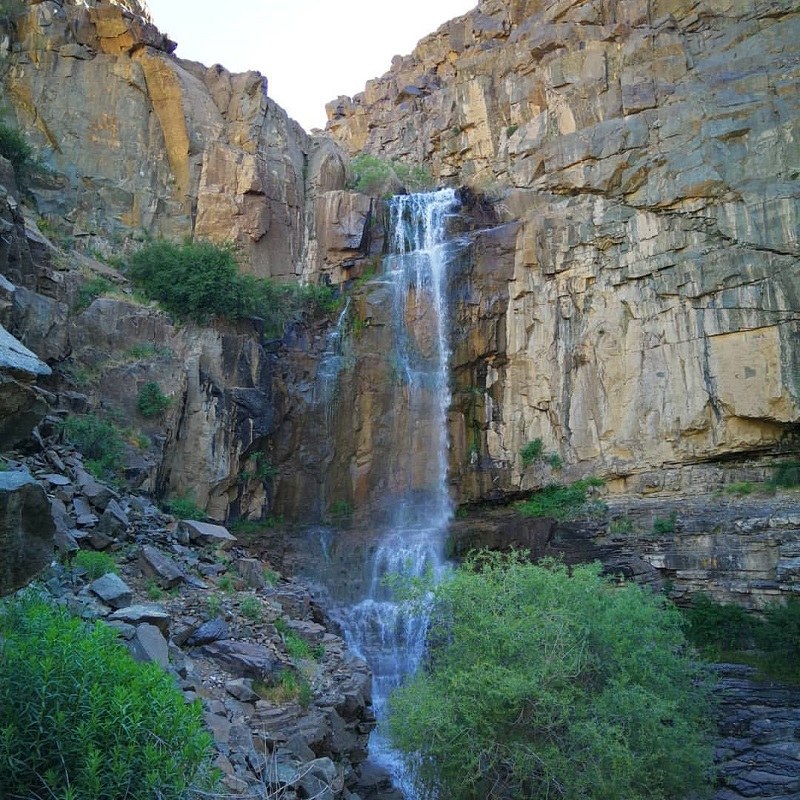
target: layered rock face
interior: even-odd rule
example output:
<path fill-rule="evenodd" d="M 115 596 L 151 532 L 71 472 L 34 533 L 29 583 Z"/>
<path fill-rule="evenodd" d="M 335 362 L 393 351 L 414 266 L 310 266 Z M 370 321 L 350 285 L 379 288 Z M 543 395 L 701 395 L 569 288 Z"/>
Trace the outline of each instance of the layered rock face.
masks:
<path fill-rule="evenodd" d="M 484 1 L 474 12 L 444 25 L 353 100 L 344 97 L 329 105 L 329 129 L 346 148 L 428 163 L 438 179 L 469 184 L 493 200 L 500 227 L 476 238 L 469 292 L 462 294 L 456 368 L 458 388 L 478 399 L 460 404 L 452 427 L 455 450 L 485 466 L 507 490 L 534 485 L 518 454 L 526 442 L 538 438 L 578 474 L 597 472 L 619 477 L 617 488 L 637 491 L 690 489 L 691 469 L 664 485 L 664 468 L 793 448 L 800 414 L 798 187 L 798 15 L 792 3 L 682 2 L 553 3 Z M 487 479 L 470 479 L 469 497 L 486 494 Z M 464 432 L 477 428 L 481 434 L 472 442 Z"/>
<path fill-rule="evenodd" d="M 32 3 L 27 13 L 16 17 L 8 32 L 4 87 L 19 126 L 26 131 L 51 173 L 31 186 L 38 210 L 66 233 L 84 241 L 107 240 L 112 251 L 133 232 L 179 239 L 188 236 L 238 244 L 243 270 L 284 279 L 312 278 L 358 252 L 370 208 L 347 193 L 340 195 L 345 183 L 345 161 L 337 147 L 323 137 L 311 138 L 267 95 L 267 79 L 256 71 L 233 75 L 220 66 L 207 67 L 172 56 L 175 44 L 157 30 L 136 4 L 44 0 Z M 330 242 L 317 243 L 317 231 L 332 230 Z M 336 200 L 324 197 L 330 191 L 337 193 Z"/>

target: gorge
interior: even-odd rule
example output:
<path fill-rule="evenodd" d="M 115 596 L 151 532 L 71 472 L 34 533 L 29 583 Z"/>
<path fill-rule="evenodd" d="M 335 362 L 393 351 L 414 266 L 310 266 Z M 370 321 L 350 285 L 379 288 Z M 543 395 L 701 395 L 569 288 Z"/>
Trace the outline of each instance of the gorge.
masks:
<path fill-rule="evenodd" d="M 0 5 L 0 58 L 5 124 L 23 134 L 39 165 L 25 177 L 0 158 L 0 323 L 35 359 L 0 367 L 3 453 L 32 448 L 30 431 L 44 415 L 96 415 L 128 426 L 123 476 L 127 489 L 162 500 L 189 499 L 215 522 L 255 526 L 254 550 L 287 573 L 316 582 L 343 639 L 371 663 L 378 716 L 390 688 L 421 658 L 425 622 L 403 619 L 381 582 L 386 572 L 426 573 L 478 546 L 560 556 L 570 563 L 601 560 L 609 572 L 640 581 L 686 607 L 700 594 L 758 611 L 800 592 L 800 243 L 799 11 L 791 0 L 481 0 L 473 11 L 440 27 L 356 96 L 331 101 L 326 131 L 307 134 L 269 97 L 267 77 L 181 60 L 138 0 L 29 0 Z M 306 314 L 274 336 L 259 319 L 186 322 L 137 297 L 124 268 L 128 256 L 156 239 L 232 242 L 243 275 L 329 288 L 338 304 L 321 314 Z M 586 505 L 570 518 L 523 516 L 516 504 L 550 485 L 591 480 Z M 153 418 L 140 413 L 136 397 L 148 383 L 162 388 L 170 403 Z M 381 165 L 381 181 L 364 191 L 357 156 Z M 372 748 L 397 775 L 397 766 L 373 733 Z M 782 794 L 751 795 L 730 783 L 718 799 Z M 431 193 L 412 193 L 412 169 Z"/>

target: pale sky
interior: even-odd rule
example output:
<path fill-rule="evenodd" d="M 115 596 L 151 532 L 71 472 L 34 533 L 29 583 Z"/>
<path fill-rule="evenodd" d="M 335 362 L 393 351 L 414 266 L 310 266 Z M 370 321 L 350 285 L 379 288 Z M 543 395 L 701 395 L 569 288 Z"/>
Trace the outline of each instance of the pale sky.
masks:
<path fill-rule="evenodd" d="M 419 40 L 448 20 L 463 14 L 477 5 L 477 0 L 402 0 L 386 4 L 378 0 L 183 0 L 146 0 L 156 26 L 178 43 L 176 56 L 201 62 L 208 66 L 218 63 L 235 73 L 255 69 L 268 77 L 268 94 L 307 130 L 326 125 L 325 104 L 340 95 L 352 96 L 363 90 L 366 80 L 383 75 L 390 68 L 392 56 L 409 54 Z"/>

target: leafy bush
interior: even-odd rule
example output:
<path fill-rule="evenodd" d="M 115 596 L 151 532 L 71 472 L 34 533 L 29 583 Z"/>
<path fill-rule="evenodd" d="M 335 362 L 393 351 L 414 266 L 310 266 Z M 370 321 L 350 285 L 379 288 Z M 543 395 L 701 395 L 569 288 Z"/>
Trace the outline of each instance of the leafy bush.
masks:
<path fill-rule="evenodd" d="M 32 148 L 19 130 L 5 123 L 0 122 L 0 154 L 11 162 L 19 181 L 23 184 L 37 165 L 34 157 Z M 4 16 L 1 6 L 0 8 L 0 17 Z"/>
<path fill-rule="evenodd" d="M 656 517 L 653 522 L 653 532 L 656 534 L 665 534 L 674 532 L 677 519 L 677 511 L 673 511 L 666 517 Z"/>
<path fill-rule="evenodd" d="M 118 566 L 112 557 L 108 553 L 96 551 L 80 550 L 76 554 L 73 560 L 73 566 L 85 570 L 88 578 L 94 580 L 108 573 L 118 573 Z"/>
<path fill-rule="evenodd" d="M 601 576 L 599 564 L 568 568 L 554 563 L 533 566 L 517 554 L 482 553 L 471 558 L 435 589 L 428 657 L 422 669 L 392 695 L 388 728 L 395 745 L 416 760 L 416 776 L 423 794 L 472 800 L 487 798 L 642 800 L 699 796 L 707 782 L 711 762 L 709 693 L 700 667 L 686 655 L 680 614 L 665 600 L 632 584 L 615 586 Z"/>
<path fill-rule="evenodd" d="M 692 605 L 684 611 L 687 636 L 707 658 L 714 660 L 724 659 L 749 663 L 757 667 L 768 677 L 800 683 L 800 599 L 792 598 L 785 604 L 774 604 L 767 607 L 761 617 L 734 604 L 717 602 L 702 593 L 694 597 Z"/>
<path fill-rule="evenodd" d="M 800 462 L 787 462 L 776 466 L 771 482 L 775 486 L 790 488 L 800 486 Z"/>
<path fill-rule="evenodd" d="M 249 596 L 240 601 L 240 613 L 246 618 L 252 621 L 257 622 L 263 620 L 263 609 L 260 602 L 254 597 Z"/>
<path fill-rule="evenodd" d="M 183 495 L 171 498 L 163 503 L 163 507 L 167 512 L 180 519 L 188 519 L 200 521 L 206 520 L 207 516 L 204 510 L 197 505 L 192 494 L 188 493 Z"/>
<path fill-rule="evenodd" d="M 232 319 L 259 317 L 264 320 L 266 333 L 277 336 L 282 334 L 287 325 L 300 320 L 307 312 L 330 309 L 334 302 L 331 290 L 323 286 L 301 286 L 297 284 L 279 284 L 267 279 L 239 274 L 233 247 L 216 245 L 209 242 L 186 242 L 181 245 L 164 241 L 157 241 L 146 245 L 131 257 L 128 266 L 128 274 L 134 284 L 149 297 L 156 300 L 168 311 L 183 319 L 192 319 L 203 324 L 216 316 Z"/>
<path fill-rule="evenodd" d="M 170 677 L 156 665 L 136 662 L 117 640 L 116 633 L 102 622 L 90 626 L 41 600 L 29 596 L 6 603 L 0 612 L 0 797 L 52 798 L 60 800 L 153 800 L 184 800 L 193 784 L 207 774 L 212 739 L 203 729 L 200 703 L 188 705 Z"/>
<path fill-rule="evenodd" d="M 752 483 L 748 481 L 741 482 L 735 482 L 730 484 L 725 487 L 725 493 L 732 494 L 738 496 L 745 496 L 751 494 L 754 488 Z"/>
<path fill-rule="evenodd" d="M 433 180 L 427 168 L 417 165 L 411 166 L 399 161 L 389 161 L 367 154 L 360 154 L 351 161 L 352 177 L 349 183 L 349 187 L 363 193 L 381 196 L 391 193 L 394 187 L 401 186 L 410 191 L 423 191 L 433 186 Z"/>
<path fill-rule="evenodd" d="M 113 283 L 102 277 L 98 276 L 85 280 L 79 288 L 74 310 L 79 311 L 86 309 L 96 297 L 99 297 L 113 289 Z"/>
<path fill-rule="evenodd" d="M 62 426 L 62 434 L 65 440 L 77 448 L 84 455 L 86 468 L 99 480 L 115 479 L 122 469 L 124 454 L 124 442 L 121 431 L 114 423 L 92 415 L 67 417 Z"/>
<path fill-rule="evenodd" d="M 526 467 L 542 456 L 543 452 L 543 443 L 540 437 L 526 443 L 523 447 L 520 452 L 522 460 L 523 466 Z"/>
<path fill-rule="evenodd" d="M 598 478 L 591 477 L 565 486 L 552 484 L 536 492 L 527 500 L 518 503 L 516 507 L 523 516 L 536 517 L 550 517 L 561 520 L 569 518 L 583 509 L 587 502 L 587 494 L 589 487 L 603 486 L 603 481 Z"/>
<path fill-rule="evenodd" d="M 146 418 L 152 418 L 158 416 L 171 404 L 171 400 L 162 391 L 158 383 L 154 381 L 146 382 L 140 389 L 137 398 L 137 407 L 141 415 Z"/>
<path fill-rule="evenodd" d="M 297 701 L 303 708 L 307 708 L 313 698 L 313 692 L 308 681 L 303 677 L 290 670 L 282 670 L 273 684 L 268 686 L 258 683 L 254 684 L 254 690 L 260 695 L 276 705 Z"/>

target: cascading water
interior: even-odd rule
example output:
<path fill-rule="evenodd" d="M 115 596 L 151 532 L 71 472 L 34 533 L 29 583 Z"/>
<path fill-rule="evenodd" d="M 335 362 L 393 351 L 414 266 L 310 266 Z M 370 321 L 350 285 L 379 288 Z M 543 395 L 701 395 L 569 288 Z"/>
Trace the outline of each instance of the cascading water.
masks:
<path fill-rule="evenodd" d="M 366 590 L 361 600 L 341 610 L 338 615 L 350 647 L 367 659 L 373 672 L 373 702 L 378 721 L 384 719 L 388 697 L 404 676 L 416 670 L 423 655 L 427 625 L 426 615 L 418 610 L 414 613 L 392 599 L 391 591 L 384 586 L 384 576 L 394 573 L 409 578 L 441 574 L 444 568 L 443 542 L 452 507 L 447 488 L 448 441 L 446 421 L 450 402 L 448 324 L 446 296 L 447 265 L 452 255 L 446 236 L 446 223 L 458 204 L 454 190 L 443 190 L 432 193 L 397 196 L 390 201 L 391 254 L 386 257 L 383 271 L 392 293 L 395 350 L 392 355 L 398 394 L 394 425 L 394 448 L 388 520 L 371 555 Z M 379 726 L 370 743 L 371 758 L 389 770 L 408 799 L 415 796 L 406 764 L 390 747 Z"/>
<path fill-rule="evenodd" d="M 348 296 L 337 320 L 335 327 L 328 333 L 325 343 L 325 348 L 321 356 L 314 387 L 314 402 L 324 408 L 324 417 L 327 432 L 330 428 L 335 409 L 336 386 L 340 372 L 347 362 L 349 354 L 347 346 L 346 327 L 351 300 Z"/>

